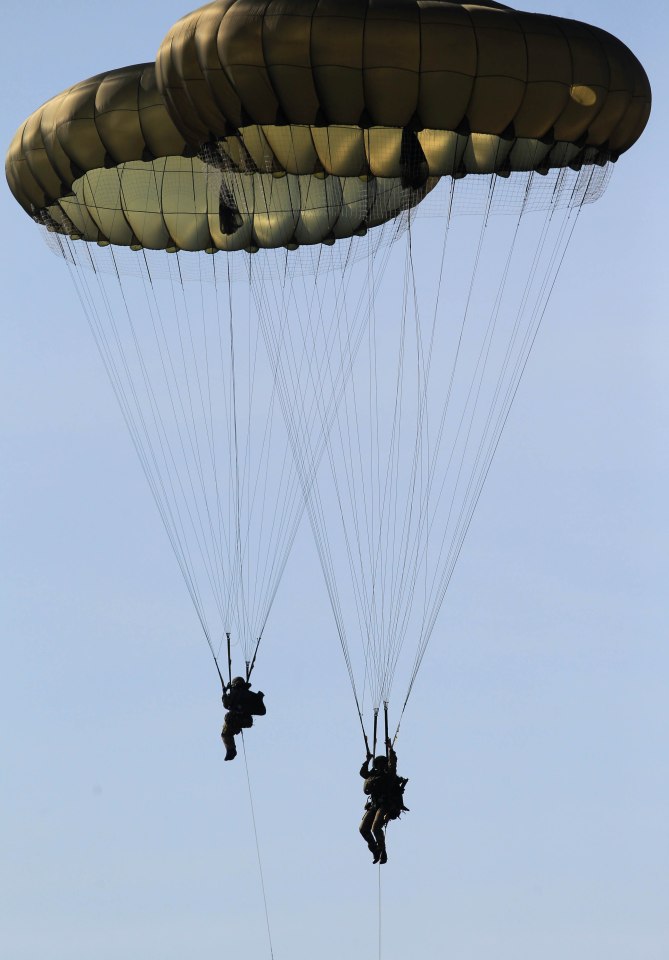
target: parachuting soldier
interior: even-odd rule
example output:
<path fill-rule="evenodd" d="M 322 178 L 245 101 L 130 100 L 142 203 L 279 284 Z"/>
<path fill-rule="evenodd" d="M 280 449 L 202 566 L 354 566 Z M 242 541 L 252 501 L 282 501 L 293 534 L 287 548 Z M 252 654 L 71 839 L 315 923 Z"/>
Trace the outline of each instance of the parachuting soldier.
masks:
<path fill-rule="evenodd" d="M 408 779 L 397 776 L 397 757 L 390 740 L 386 739 L 387 756 L 374 756 L 371 771 L 369 766 L 373 755 L 368 751 L 366 759 L 360 769 L 360 776 L 365 780 L 364 791 L 368 798 L 359 830 L 373 855 L 373 862 L 387 863 L 387 854 L 385 842 L 385 828 L 389 821 L 399 818 L 401 813 L 408 810 L 404 803 L 403 795 Z"/>
<path fill-rule="evenodd" d="M 222 698 L 223 704 L 227 711 L 224 718 L 224 723 L 221 733 L 221 737 L 226 748 L 225 761 L 233 760 L 237 754 L 234 737 L 253 725 L 253 716 L 262 716 L 266 714 L 266 708 L 264 702 L 264 693 L 260 691 L 256 692 L 250 690 L 251 683 L 239 676 L 234 678 L 225 687 Z"/>

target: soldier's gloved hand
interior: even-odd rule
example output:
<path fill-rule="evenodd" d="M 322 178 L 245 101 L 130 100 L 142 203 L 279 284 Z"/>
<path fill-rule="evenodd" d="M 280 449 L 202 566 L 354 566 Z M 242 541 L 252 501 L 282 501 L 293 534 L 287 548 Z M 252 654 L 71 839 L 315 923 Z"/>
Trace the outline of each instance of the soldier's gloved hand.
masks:
<path fill-rule="evenodd" d="M 264 692 L 260 691 L 257 691 L 257 695 L 262 698 L 264 698 Z"/>

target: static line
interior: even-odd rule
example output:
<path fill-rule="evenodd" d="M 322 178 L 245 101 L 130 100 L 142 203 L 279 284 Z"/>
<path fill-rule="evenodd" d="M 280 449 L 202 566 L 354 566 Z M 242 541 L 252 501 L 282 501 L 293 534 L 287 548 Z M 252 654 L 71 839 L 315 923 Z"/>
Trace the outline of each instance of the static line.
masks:
<path fill-rule="evenodd" d="M 269 917 L 265 885 L 259 843 L 255 813 L 249 772 L 247 755 L 243 731 L 241 732 L 246 774 L 251 811 L 260 879 L 265 914 L 266 924 L 270 953 L 270 957 L 274 960 L 273 948 Z"/>

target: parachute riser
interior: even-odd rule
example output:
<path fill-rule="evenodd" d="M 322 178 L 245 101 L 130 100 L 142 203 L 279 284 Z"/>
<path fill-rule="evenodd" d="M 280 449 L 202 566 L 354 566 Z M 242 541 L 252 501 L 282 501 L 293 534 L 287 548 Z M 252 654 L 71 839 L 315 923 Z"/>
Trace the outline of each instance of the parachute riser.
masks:
<path fill-rule="evenodd" d="M 262 637 L 258 637 L 252 660 L 245 660 L 245 673 L 247 684 L 249 681 L 255 665 L 259 647 Z M 228 664 L 228 687 L 232 682 L 232 665 L 231 642 L 231 633 L 226 631 L 227 658 Z M 217 671 L 223 687 L 225 689 L 226 685 L 221 672 L 217 658 L 212 649 L 212 652 Z"/>
<path fill-rule="evenodd" d="M 225 691 L 226 687 L 226 684 L 222 674 L 220 668 L 217 657 L 212 651 L 212 653 L 217 672 L 221 683 L 222 690 Z"/>
<path fill-rule="evenodd" d="M 378 736 L 379 716 L 380 708 L 375 706 L 373 716 L 373 729 L 372 748 L 370 751 L 370 746 L 362 715 L 359 710 L 359 715 L 367 753 L 370 756 L 375 756 L 378 742 Z M 384 741 L 386 757 L 390 760 L 390 753 L 397 737 L 397 732 L 392 742 L 389 737 L 389 716 L 388 711 L 389 705 L 387 701 L 384 701 Z"/>
<path fill-rule="evenodd" d="M 253 656 L 251 661 L 246 661 L 246 679 L 248 683 L 254 668 L 257 656 L 258 651 L 262 636 L 260 636 L 257 641 Z"/>

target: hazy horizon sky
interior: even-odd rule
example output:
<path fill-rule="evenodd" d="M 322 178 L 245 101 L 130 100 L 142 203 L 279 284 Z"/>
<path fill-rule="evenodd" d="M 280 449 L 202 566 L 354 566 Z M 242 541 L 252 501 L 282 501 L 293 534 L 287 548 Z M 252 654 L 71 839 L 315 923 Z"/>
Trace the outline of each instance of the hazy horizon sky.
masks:
<path fill-rule="evenodd" d="M 519 6 L 595 23 L 623 39 L 645 65 L 654 91 L 654 111 L 641 141 L 619 161 L 605 196 L 583 212 L 460 560 L 398 742 L 410 813 L 388 831 L 390 862 L 382 871 L 382 957 L 478 960 L 665 960 L 669 954 L 669 717 L 668 542 L 669 420 L 666 236 L 669 67 L 666 62 L 667 12 L 660 4 L 633 7 L 622 0 L 536 0 Z M 220 690 L 204 639 L 66 272 L 6 188 L 1 191 L 4 296 L 0 366 L 0 595 L 2 759 L 0 877 L 0 953 L 12 960 L 158 960 L 269 955 L 244 762 L 222 763 Z M 310 529 L 303 524 L 280 587 L 255 679 L 266 694 L 268 711 L 246 740 L 275 957 L 299 960 L 378 957 L 379 877 L 357 832 L 364 800 L 357 771 L 362 758 L 359 728 Z M 109 68 L 152 59 L 165 31 L 188 9 L 182 3 L 6 2 L 2 48 L 4 148 L 23 119 L 49 97 L 79 80 Z"/>

